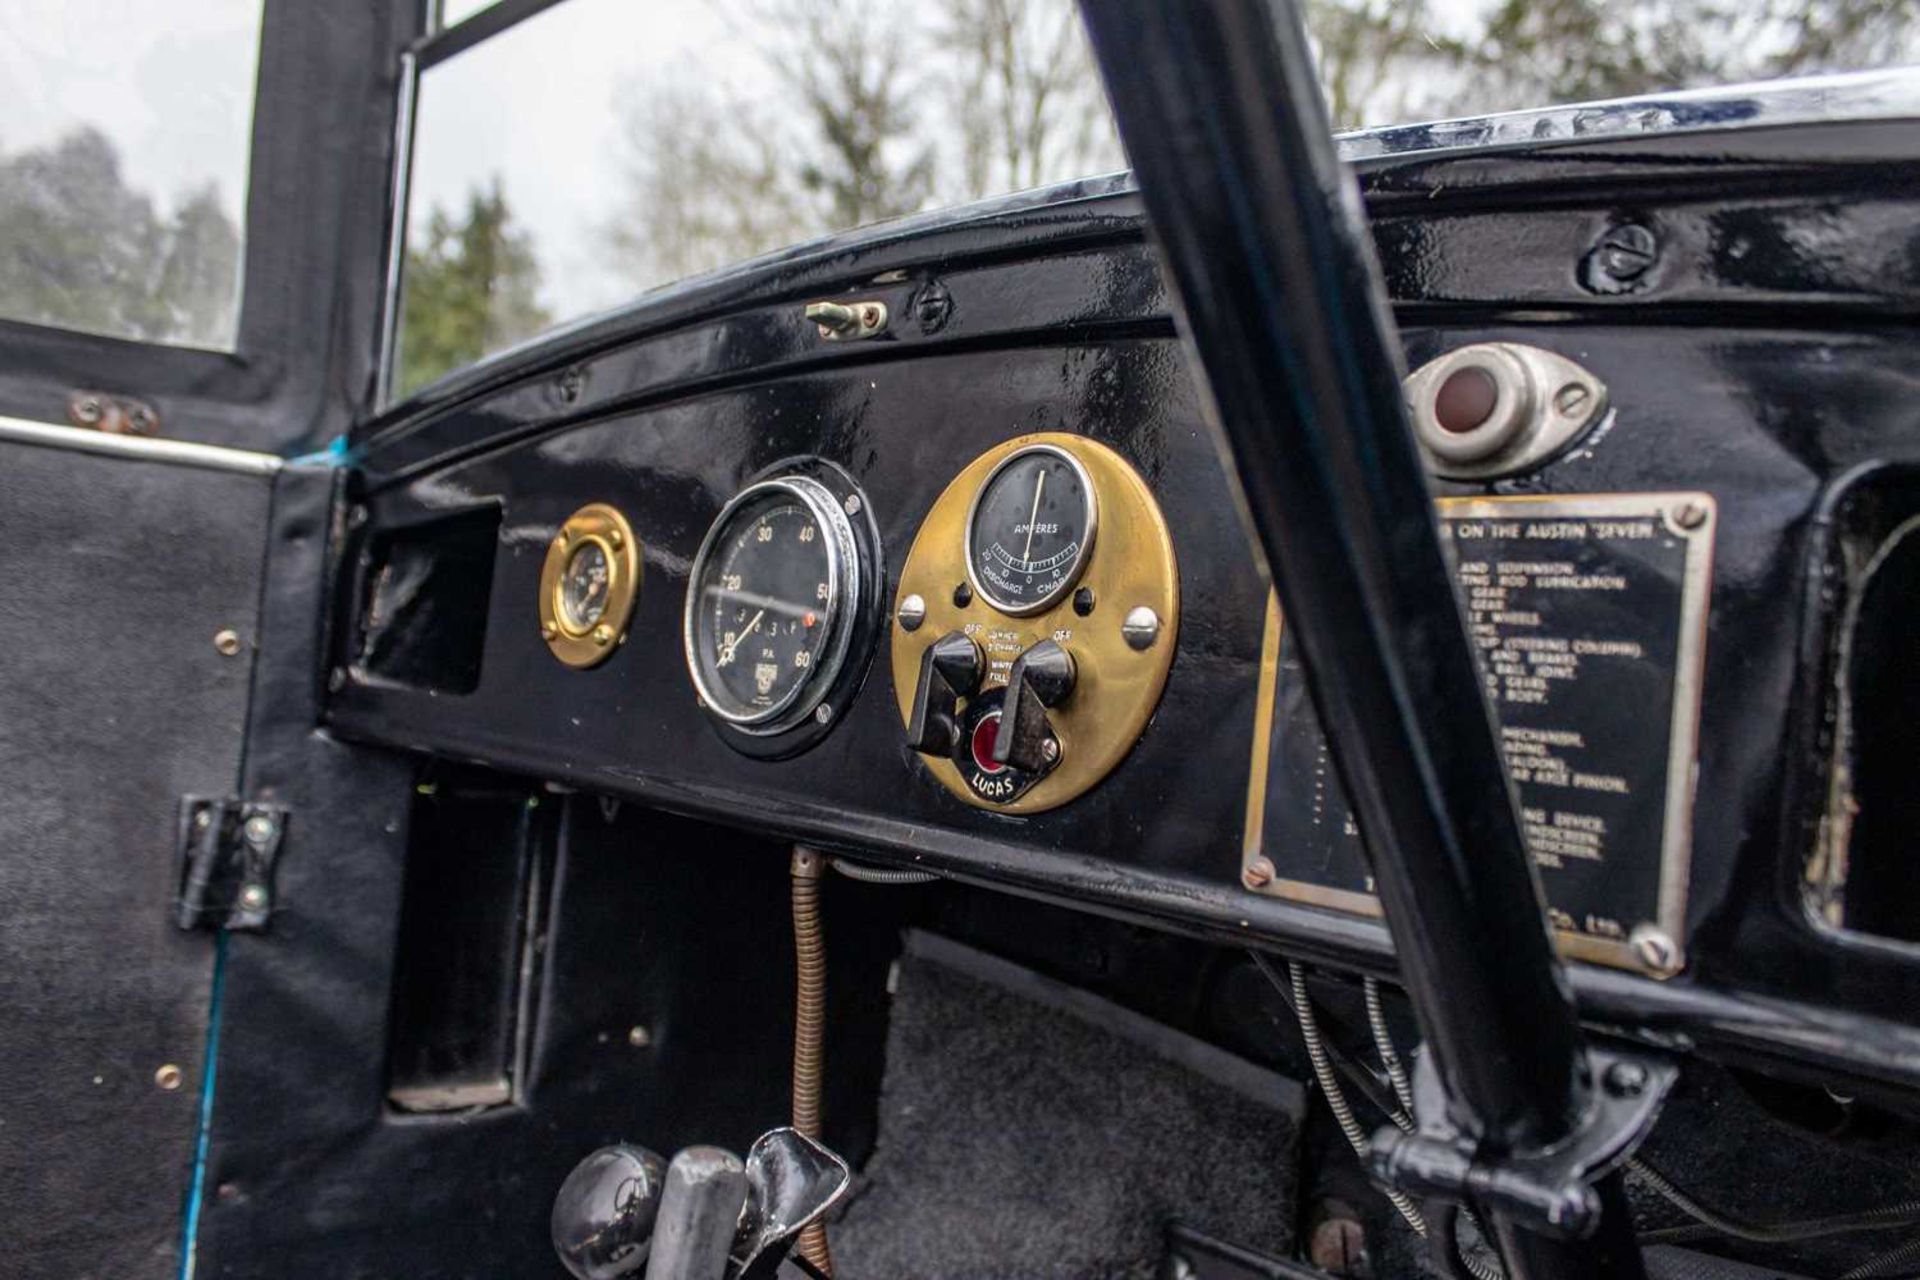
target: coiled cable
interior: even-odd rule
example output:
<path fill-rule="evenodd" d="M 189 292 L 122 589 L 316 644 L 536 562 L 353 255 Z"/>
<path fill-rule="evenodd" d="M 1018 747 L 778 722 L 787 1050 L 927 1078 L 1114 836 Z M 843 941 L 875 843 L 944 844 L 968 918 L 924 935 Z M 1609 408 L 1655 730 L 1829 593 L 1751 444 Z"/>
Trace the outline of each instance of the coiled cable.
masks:
<path fill-rule="evenodd" d="M 1306 987 L 1304 966 L 1290 959 L 1287 964 L 1295 1012 L 1315 1077 L 1341 1130 L 1364 1168 L 1370 1159 L 1371 1143 L 1352 1112 L 1338 1079 L 1330 1065 Z M 1387 1188 L 1385 1194 L 1409 1225 L 1423 1238 L 1427 1233 L 1427 1224 L 1419 1210 L 1408 1197 L 1395 1189 Z"/>
<path fill-rule="evenodd" d="M 1910 1263 L 1920 1258 L 1920 1237 L 1916 1237 L 1869 1259 L 1843 1274 L 1839 1280 L 1861 1280 L 1881 1274 L 1893 1266 Z"/>
<path fill-rule="evenodd" d="M 1414 1100 L 1410 1081 L 1395 1047 L 1386 1019 L 1379 981 L 1368 974 L 1363 980 L 1364 999 L 1370 1027 L 1377 1052 L 1401 1107 L 1410 1119 L 1414 1112 Z M 1403 1128 L 1411 1132 L 1411 1123 Z"/>
<path fill-rule="evenodd" d="M 834 871 L 850 879 L 867 884 L 890 886 L 904 886 L 928 883 L 941 878 L 933 872 L 903 868 L 884 867 L 855 861 L 837 855 L 829 860 Z"/>
<path fill-rule="evenodd" d="M 791 896 L 797 978 L 792 1083 L 792 1126 L 800 1135 L 817 1140 L 821 1137 L 822 1091 L 824 1051 L 826 966 L 824 933 L 819 910 L 819 882 L 825 859 L 816 851 L 796 844 L 791 858 Z M 824 1223 L 817 1220 L 803 1230 L 796 1250 L 821 1273 L 832 1276 L 832 1263 Z"/>
<path fill-rule="evenodd" d="M 1686 1227 L 1656 1229 L 1641 1234 L 1644 1243 L 1693 1238 L 1706 1233 L 1762 1244 L 1798 1242 L 1830 1236 L 1920 1224 L 1920 1199 L 1913 1199 L 1855 1213 L 1777 1223 L 1757 1223 L 1735 1217 L 1706 1206 L 1642 1158 L 1629 1158 L 1626 1168 L 1658 1194 L 1695 1221 Z M 1402 1090 L 1405 1074 L 1384 1015 L 1384 1005 L 1378 981 L 1368 976 L 1363 982 L 1369 1023 L 1377 1051 L 1397 1095 L 1410 1109 L 1410 1089 Z M 1842 1280 L 1859 1280 L 1883 1268 L 1920 1259 L 1920 1240 L 1914 1241 L 1908 1253 L 1896 1249 L 1864 1263 Z M 1475 1257 L 1449 1240 L 1447 1247 L 1477 1280 L 1496 1280 L 1502 1273 L 1498 1266 Z M 1442 1233 L 1450 1239 L 1454 1234 L 1454 1220 L 1442 1223 Z M 1388 1113 L 1404 1130 L 1409 1128 L 1403 1116 Z"/>
<path fill-rule="evenodd" d="M 1415 1131 L 1413 1096 L 1410 1081 L 1393 1040 L 1378 980 L 1369 974 L 1363 978 L 1364 1001 L 1375 1049 L 1403 1110 L 1387 1112 L 1395 1124 L 1408 1134 Z M 1468 1252 L 1458 1236 L 1458 1222 L 1464 1216 L 1485 1237 L 1484 1229 L 1471 1210 L 1461 1210 L 1451 1205 L 1443 1205 L 1437 1227 L 1436 1249 L 1442 1264 L 1454 1272 L 1462 1270 L 1474 1280 L 1505 1280 L 1504 1269 L 1497 1260 L 1486 1259 Z"/>
<path fill-rule="evenodd" d="M 1716 1234 L 1754 1243 L 1789 1243 L 1836 1235 L 1909 1225 L 1920 1221 L 1920 1200 L 1910 1200 L 1852 1214 L 1777 1223 L 1756 1223 L 1734 1217 L 1704 1205 L 1639 1156 L 1629 1160 L 1627 1167 L 1660 1196 Z M 1671 1231 L 1646 1232 L 1646 1240 L 1670 1239 Z"/>

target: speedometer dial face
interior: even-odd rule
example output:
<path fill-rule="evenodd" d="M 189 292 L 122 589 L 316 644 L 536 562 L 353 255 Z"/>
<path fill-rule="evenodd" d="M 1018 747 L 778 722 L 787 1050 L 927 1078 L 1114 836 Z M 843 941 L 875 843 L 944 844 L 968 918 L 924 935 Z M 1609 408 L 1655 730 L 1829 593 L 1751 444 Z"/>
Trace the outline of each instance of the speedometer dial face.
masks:
<path fill-rule="evenodd" d="M 712 712 L 740 727 L 789 724 L 812 711 L 809 692 L 826 688 L 846 646 L 840 602 L 849 592 L 851 531 L 838 507 L 818 484 L 796 477 L 754 485 L 729 504 L 703 542 L 690 585 L 686 634 L 689 664 L 698 690 Z"/>
<path fill-rule="evenodd" d="M 1092 486 L 1082 465 L 1063 450 L 1041 444 L 1012 454 L 989 475 L 975 496 L 967 528 L 967 567 L 976 591 L 997 609 L 1013 615 L 1034 614 L 1057 603 L 1076 583 L 1093 543 L 1096 514 Z"/>

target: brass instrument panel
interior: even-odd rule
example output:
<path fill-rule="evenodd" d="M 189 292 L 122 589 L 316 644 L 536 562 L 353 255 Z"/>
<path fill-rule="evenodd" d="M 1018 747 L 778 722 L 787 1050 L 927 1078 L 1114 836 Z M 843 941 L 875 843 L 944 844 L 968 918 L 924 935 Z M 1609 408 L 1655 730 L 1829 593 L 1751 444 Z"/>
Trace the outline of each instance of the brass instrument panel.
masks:
<path fill-rule="evenodd" d="M 1079 436 L 1056 432 L 1017 437 L 981 454 L 946 487 L 929 512 L 904 563 L 894 604 L 891 652 L 895 691 L 909 742 L 941 785 L 969 804 L 1006 813 L 1035 813 L 1063 805 L 1097 784 L 1127 755 L 1155 712 L 1171 666 L 1179 623 L 1179 583 L 1171 536 L 1155 498 L 1140 475 L 1114 449 Z"/>

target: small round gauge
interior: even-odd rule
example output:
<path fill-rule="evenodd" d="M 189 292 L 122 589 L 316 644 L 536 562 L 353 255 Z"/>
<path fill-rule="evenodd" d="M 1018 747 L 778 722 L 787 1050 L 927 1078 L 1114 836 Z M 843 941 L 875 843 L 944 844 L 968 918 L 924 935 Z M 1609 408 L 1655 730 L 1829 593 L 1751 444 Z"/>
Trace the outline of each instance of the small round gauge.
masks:
<path fill-rule="evenodd" d="M 603 618 L 607 609 L 611 576 L 611 562 L 605 545 L 596 538 L 581 541 L 573 550 L 561 575 L 558 611 L 563 627 L 576 634 L 586 633 Z"/>
<path fill-rule="evenodd" d="M 554 657 L 577 670 L 595 667 L 609 657 L 623 644 L 642 581 L 642 548 L 626 518 L 611 505 L 596 503 L 578 509 L 564 522 L 548 546 L 540 577 L 538 608 L 541 635 Z"/>
<path fill-rule="evenodd" d="M 1094 491 L 1086 470 L 1071 454 L 1053 445 L 1037 445 L 1016 451 L 995 467 L 974 495 L 966 529 L 967 570 L 977 593 L 996 609 L 1015 616 L 1037 613 L 1055 604 L 1075 586 L 1093 544 L 1096 522 Z"/>
<path fill-rule="evenodd" d="M 690 576 L 684 631 L 689 668 L 697 690 L 711 713 L 748 733 L 778 733 L 812 715 L 844 662 L 852 630 L 849 602 L 860 597 L 860 568 L 852 526 L 839 502 L 823 484 L 803 476 L 787 476 L 750 485 L 723 508 L 701 545 Z"/>

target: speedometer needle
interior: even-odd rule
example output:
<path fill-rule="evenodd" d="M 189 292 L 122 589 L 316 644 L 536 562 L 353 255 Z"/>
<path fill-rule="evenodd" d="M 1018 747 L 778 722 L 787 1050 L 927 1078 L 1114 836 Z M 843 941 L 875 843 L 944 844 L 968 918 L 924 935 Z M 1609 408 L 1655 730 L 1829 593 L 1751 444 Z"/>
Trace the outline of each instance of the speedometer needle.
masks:
<path fill-rule="evenodd" d="M 1037 522 L 1037 514 L 1044 486 L 1046 471 L 1042 469 L 1038 474 L 1034 499 L 1029 521 L 1027 540 L 1023 551 L 1022 560 L 1031 563 L 1031 546 L 1034 534 L 1034 527 Z"/>
<path fill-rule="evenodd" d="M 723 666 L 731 663 L 735 655 L 738 645 L 756 630 L 764 617 L 765 609 L 763 608 L 756 613 L 745 629 L 738 633 L 731 643 L 723 644 L 717 657 L 716 666 Z"/>

